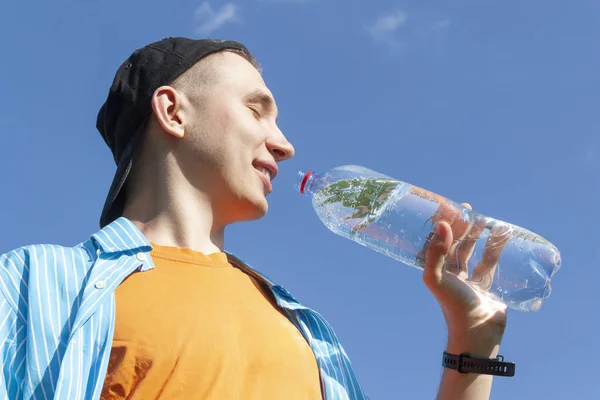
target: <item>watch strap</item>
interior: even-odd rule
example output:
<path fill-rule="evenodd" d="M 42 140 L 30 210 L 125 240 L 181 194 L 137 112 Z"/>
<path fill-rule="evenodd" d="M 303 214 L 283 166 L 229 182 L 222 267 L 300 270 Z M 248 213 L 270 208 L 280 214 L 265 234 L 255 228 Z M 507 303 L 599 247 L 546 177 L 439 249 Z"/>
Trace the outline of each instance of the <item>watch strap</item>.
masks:
<path fill-rule="evenodd" d="M 504 362 L 504 357 L 500 355 L 494 359 L 473 357 L 467 353 L 463 353 L 459 355 L 455 355 L 444 352 L 442 366 L 446 368 L 454 369 L 461 373 L 472 373 L 512 377 L 515 373 L 515 364 L 510 362 Z"/>

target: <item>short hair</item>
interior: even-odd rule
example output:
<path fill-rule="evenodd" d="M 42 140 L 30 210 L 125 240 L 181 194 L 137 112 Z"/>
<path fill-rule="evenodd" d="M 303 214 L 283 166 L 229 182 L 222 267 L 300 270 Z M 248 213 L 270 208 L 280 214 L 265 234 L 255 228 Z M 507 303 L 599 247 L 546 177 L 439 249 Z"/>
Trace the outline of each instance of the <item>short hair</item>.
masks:
<path fill-rule="evenodd" d="M 186 88 L 191 87 L 202 87 L 214 81 L 216 77 L 214 66 L 215 61 L 209 56 L 206 58 L 201 60 L 173 81 L 170 85 L 174 88 L 185 92 Z M 214 54 L 221 54 L 227 52 L 237 54 L 245 59 L 260 73 L 262 73 L 262 69 L 256 58 L 251 53 L 242 51 L 237 49 L 226 49 Z"/>

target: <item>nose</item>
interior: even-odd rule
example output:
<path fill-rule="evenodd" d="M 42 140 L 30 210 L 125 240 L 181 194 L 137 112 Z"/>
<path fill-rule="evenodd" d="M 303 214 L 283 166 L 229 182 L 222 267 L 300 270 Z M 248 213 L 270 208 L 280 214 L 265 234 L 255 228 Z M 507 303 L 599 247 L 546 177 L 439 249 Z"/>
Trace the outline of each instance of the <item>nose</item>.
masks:
<path fill-rule="evenodd" d="M 266 144 L 269 151 L 277 162 L 283 161 L 291 158 L 295 154 L 295 150 L 293 146 L 278 128 L 276 134 L 268 138 Z"/>

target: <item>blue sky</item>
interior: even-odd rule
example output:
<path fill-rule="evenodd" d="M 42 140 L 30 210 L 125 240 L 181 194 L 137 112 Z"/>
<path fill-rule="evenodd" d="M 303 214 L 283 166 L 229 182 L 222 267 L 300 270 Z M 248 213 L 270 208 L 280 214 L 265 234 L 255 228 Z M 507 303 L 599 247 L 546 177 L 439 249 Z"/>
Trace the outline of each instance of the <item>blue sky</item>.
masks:
<path fill-rule="evenodd" d="M 553 281 L 553 293 L 538 313 L 528 314 L 509 310 L 508 327 L 500 353 L 518 365 L 515 378 L 496 378 L 491 399 L 535 399 L 599 398 L 596 357 L 600 349 L 597 287 L 600 280 L 600 248 L 598 241 L 600 173 L 600 4 L 597 0 L 551 1 L 358 1 L 298 0 L 170 1 L 143 0 L 88 2 L 65 0 L 42 2 L 4 0 L 0 6 L 1 61 L 0 127 L 2 192 L 0 196 L 0 252 L 31 243 L 77 244 L 97 230 L 100 212 L 115 166 L 95 127 L 96 114 L 107 93 L 116 68 L 134 49 L 167 36 L 214 37 L 239 40 L 248 46 L 264 66 L 264 77 L 279 103 L 281 127 L 298 150 L 295 158 L 283 164 L 270 201 L 271 210 L 263 220 L 229 228 L 226 246 L 328 318 L 348 352 L 366 390 L 373 399 L 433 399 L 442 371 L 440 363 L 447 335 L 439 306 L 421 283 L 420 272 L 332 234 L 320 223 L 308 200 L 292 190 L 298 169 L 324 170 L 344 164 L 359 164 L 472 205 L 477 211 L 527 227 L 552 241 L 562 252 L 563 266 Z"/>

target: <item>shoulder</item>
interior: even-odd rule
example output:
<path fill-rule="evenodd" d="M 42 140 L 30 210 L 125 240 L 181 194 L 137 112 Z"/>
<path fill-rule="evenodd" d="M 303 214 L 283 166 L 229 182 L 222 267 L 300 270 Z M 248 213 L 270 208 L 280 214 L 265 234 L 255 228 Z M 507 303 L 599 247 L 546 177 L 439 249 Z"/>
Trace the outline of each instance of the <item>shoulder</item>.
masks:
<path fill-rule="evenodd" d="M 93 261 L 93 254 L 91 250 L 93 246 L 89 240 L 72 247 L 54 244 L 34 244 L 20 247 L 12 250 L 0 255 L 0 289 L 10 290 L 11 289 L 21 291 L 23 286 L 32 279 L 43 279 L 43 275 L 51 268 L 56 276 L 63 271 L 72 270 L 75 268 L 81 267 Z"/>
<path fill-rule="evenodd" d="M 0 255 L 0 285 L 7 280 L 15 284 L 24 279 L 34 279 L 41 273 L 47 273 L 49 268 L 56 277 L 62 273 L 66 276 L 87 268 L 94 263 L 100 252 L 111 253 L 126 253 L 139 248 L 150 248 L 150 244 L 132 222 L 124 218 L 120 218 L 93 234 L 84 241 L 74 246 L 67 246 L 55 244 L 35 244 L 21 247 Z"/>
<path fill-rule="evenodd" d="M 12 250 L 0 255 L 0 265 L 4 268 L 22 269 L 24 268 L 35 267 L 37 263 L 51 261 L 60 261 L 67 263 L 81 257 L 87 258 L 91 258 L 91 242 L 87 241 L 74 246 L 67 246 L 55 244 L 33 244 L 20 247 Z"/>

